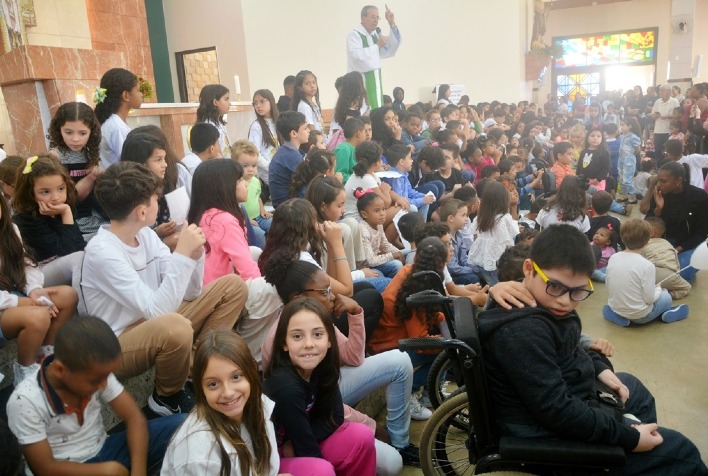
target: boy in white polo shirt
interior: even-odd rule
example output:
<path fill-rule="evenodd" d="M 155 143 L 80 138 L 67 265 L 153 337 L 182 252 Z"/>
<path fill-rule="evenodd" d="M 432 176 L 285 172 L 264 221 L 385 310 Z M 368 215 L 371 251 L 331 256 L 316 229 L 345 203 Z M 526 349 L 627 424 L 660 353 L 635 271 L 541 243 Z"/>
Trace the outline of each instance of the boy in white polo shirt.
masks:
<path fill-rule="evenodd" d="M 55 354 L 44 359 L 39 370 L 22 382 L 15 390 L 8 401 L 7 410 L 10 429 L 17 437 L 30 470 L 34 475 L 73 475 L 120 474 L 146 474 L 148 469 L 159 467 L 171 436 L 186 416 L 181 414 L 151 420 L 148 426 L 136 403 L 114 376 L 112 372 L 120 366 L 121 358 L 120 344 L 109 326 L 100 319 L 93 317 L 80 317 L 72 320 L 61 328 L 56 337 Z M 126 431 L 107 436 L 103 425 L 101 409 L 103 403 L 107 403 L 126 425 Z"/>

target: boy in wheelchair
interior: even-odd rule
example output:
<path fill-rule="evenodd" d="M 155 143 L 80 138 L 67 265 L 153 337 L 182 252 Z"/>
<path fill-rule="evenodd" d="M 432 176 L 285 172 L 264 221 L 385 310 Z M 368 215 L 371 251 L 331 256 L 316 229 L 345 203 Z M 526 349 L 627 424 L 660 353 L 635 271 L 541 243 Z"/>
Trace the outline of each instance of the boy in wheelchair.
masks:
<path fill-rule="evenodd" d="M 658 427 L 653 396 L 636 377 L 625 373 L 615 374 L 593 351 L 587 352 L 578 346 L 581 329 L 580 319 L 574 309 L 594 292 L 589 279 L 596 265 L 585 234 L 568 225 L 554 225 L 545 229 L 533 242 L 530 257 L 523 262 L 524 275 L 523 284 L 536 301 L 537 306 L 509 310 L 493 306 L 479 316 L 479 328 L 489 389 L 502 436 L 537 438 L 559 438 L 620 446 L 626 453 L 625 474 L 688 475 L 708 475 L 708 471 L 695 445 L 683 435 L 673 430 Z"/>

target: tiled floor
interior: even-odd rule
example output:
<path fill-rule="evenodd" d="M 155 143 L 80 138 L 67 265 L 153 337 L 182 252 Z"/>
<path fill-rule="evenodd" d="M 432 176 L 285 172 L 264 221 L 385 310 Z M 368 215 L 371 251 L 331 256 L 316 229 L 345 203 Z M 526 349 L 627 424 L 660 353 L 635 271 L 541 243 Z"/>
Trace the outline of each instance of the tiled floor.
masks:
<path fill-rule="evenodd" d="M 656 397 L 660 425 L 678 430 L 691 439 L 701 451 L 704 461 L 708 460 L 708 270 L 698 274 L 694 287 L 690 295 L 682 301 L 690 306 L 690 315 L 687 320 L 671 324 L 656 322 L 645 326 L 626 328 L 621 328 L 604 320 L 601 315 L 601 311 L 608 298 L 605 285 L 597 285 L 595 294 L 578 307 L 585 332 L 594 337 L 602 337 L 610 341 L 615 347 L 615 354 L 612 360 L 616 370 L 630 372 L 640 378 Z M 412 422 L 411 427 L 411 441 L 417 444 L 425 422 Z M 402 474 L 410 476 L 423 474 L 421 470 L 406 467 Z"/>

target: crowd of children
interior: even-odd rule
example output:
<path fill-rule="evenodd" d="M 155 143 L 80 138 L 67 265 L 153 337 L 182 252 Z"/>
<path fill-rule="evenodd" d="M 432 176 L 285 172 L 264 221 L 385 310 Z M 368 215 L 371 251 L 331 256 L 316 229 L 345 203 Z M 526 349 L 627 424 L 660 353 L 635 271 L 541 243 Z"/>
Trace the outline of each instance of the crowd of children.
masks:
<path fill-rule="evenodd" d="M 0 338 L 19 341 L 8 421 L 34 474 L 81 474 L 78 464 L 94 465 L 87 472 L 162 467 L 162 474 L 344 474 L 399 474 L 402 464 L 419 465 L 418 448 L 408 440 L 410 419 L 427 420 L 425 384 L 435 353 L 397 351 L 398 339 L 441 335 L 446 327 L 438 307 L 408 308 L 405 298 L 421 290 L 435 289 L 482 307 L 492 298 L 504 309 L 528 292 L 547 310 L 542 321 L 572 313 L 574 304 L 592 294 L 592 280 L 608 283 L 609 299 L 602 316 L 623 327 L 658 319 L 671 323 L 688 317 L 688 306 L 671 304 L 689 294 L 696 270 L 688 267 L 692 251 L 708 238 L 708 195 L 702 173 L 708 156 L 684 153 L 687 141 L 679 122 L 665 147 L 666 161 L 641 155 L 646 137 L 633 110 L 595 102 L 566 114 L 527 103 L 452 104 L 449 85 L 440 86 L 437 104 L 403 104 L 404 90 L 396 88 L 393 103 L 369 111 L 360 75 L 350 73 L 337 81 L 339 99 L 329 132 L 323 118 L 316 75 L 306 69 L 285 80 L 285 95 L 276 103 L 273 92 L 261 88 L 252 95 L 255 118 L 244 141 L 229 138 L 224 117 L 231 106 L 228 87 L 205 85 L 188 142 L 191 150 L 181 159 L 164 133 L 156 126 L 127 127 L 127 114 L 142 103 L 137 76 L 117 67 L 106 72 L 95 95 L 96 111 L 80 102 L 60 106 L 48 129 L 49 152 L 30 158 L 9 157 L 1 163 L 0 233 L 7 244 L 0 257 Z M 160 417 L 147 423 L 118 380 L 138 375 L 154 367 L 155 383 L 147 405 Z M 378 387 L 387 387 L 387 428 L 350 408 Z M 572 264 L 553 257 L 536 240 L 562 240 L 564 235 L 582 259 Z M 127 426 L 124 434 L 106 436 L 100 417 L 100 403 L 108 403 Z M 606 440 L 635 450 L 637 436 L 626 432 Z M 648 218 L 621 221 L 608 212 L 629 216 L 636 203 Z M 516 377 L 500 353 L 493 367 Z M 504 430 L 513 433 L 531 431 L 514 425 L 515 409 Z M 653 447 L 644 440 L 652 430 L 638 429 L 641 450 Z M 491 390 L 507 393 L 509 384 L 500 377 Z M 511 318 L 481 327 L 517 327 Z M 586 347 L 607 354 L 608 345 L 589 343 Z M 580 433 L 559 427 L 552 430 L 577 438 Z M 606 383 L 618 386 L 615 375 L 603 374 Z M 535 405 L 537 394 L 520 396 Z"/>

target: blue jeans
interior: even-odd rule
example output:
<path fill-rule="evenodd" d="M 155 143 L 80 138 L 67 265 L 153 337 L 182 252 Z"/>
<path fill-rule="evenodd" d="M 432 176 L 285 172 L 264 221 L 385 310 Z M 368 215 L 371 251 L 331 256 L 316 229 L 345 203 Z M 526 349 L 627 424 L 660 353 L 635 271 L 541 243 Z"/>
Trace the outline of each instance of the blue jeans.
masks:
<path fill-rule="evenodd" d="M 255 236 L 254 243 L 249 243 L 249 245 L 258 247 L 259 248 L 264 249 L 266 239 L 265 235 L 265 231 L 259 227 L 252 226 L 252 229 Z"/>
<path fill-rule="evenodd" d="M 355 283 L 364 282 L 371 284 L 379 293 L 383 293 L 383 292 L 391 281 L 391 278 L 380 276 L 381 277 L 366 278 L 359 280 L 354 281 Z"/>
<path fill-rule="evenodd" d="M 610 207 L 610 211 L 611 211 L 618 214 L 625 215 L 626 213 L 626 207 L 621 204 L 613 200 Z"/>
<path fill-rule="evenodd" d="M 619 163 L 619 173 L 622 189 L 622 194 L 626 196 L 634 196 L 636 192 L 634 185 L 633 179 L 636 169 L 636 159 L 634 155 L 630 156 L 621 157 Z"/>
<path fill-rule="evenodd" d="M 606 267 L 602 267 L 604 268 L 599 268 L 594 271 L 591 276 L 591 278 L 593 281 L 605 283 L 606 281 Z"/>
<path fill-rule="evenodd" d="M 438 201 L 445 193 L 445 186 L 443 182 L 438 180 L 433 180 L 422 185 L 414 189 L 421 193 L 425 194 L 431 190 L 435 195 Z"/>
<path fill-rule="evenodd" d="M 607 305 L 607 309 L 612 312 L 615 316 L 629 321 L 634 324 L 645 324 L 659 318 L 667 311 L 671 309 L 672 305 L 672 299 L 669 293 L 666 289 L 662 289 L 661 295 L 653 305 L 649 314 L 644 317 L 637 319 L 628 319 L 612 310 Z"/>
<path fill-rule="evenodd" d="M 161 464 L 168 445 L 174 433 L 188 415 L 186 414 L 176 414 L 169 416 L 156 418 L 147 422 L 149 435 L 148 446 L 148 471 L 159 468 Z M 126 432 L 125 431 L 109 435 L 98 454 L 84 463 L 98 463 L 111 461 L 115 461 L 130 469 L 131 464 Z"/>
<path fill-rule="evenodd" d="M 491 287 L 499 282 L 497 270 L 490 271 L 486 270 L 481 266 L 472 264 L 473 272 L 482 279 Z"/>
<path fill-rule="evenodd" d="M 393 278 L 403 266 L 400 260 L 395 259 L 390 261 L 389 261 L 378 266 L 374 266 L 370 268 L 380 271 L 384 276 L 389 278 Z"/>
<path fill-rule="evenodd" d="M 691 258 L 696 248 L 688 250 L 683 251 L 678 254 L 679 264 L 679 268 L 682 269 L 688 266 L 688 268 L 680 272 L 680 276 L 684 279 L 692 284 L 698 271 L 698 269 L 689 266 Z"/>
<path fill-rule="evenodd" d="M 416 212 L 421 214 L 425 222 L 427 219 L 429 212 L 430 205 L 428 204 L 424 204 L 419 207 L 416 206 L 412 204 L 410 206 L 409 212 Z"/>
<path fill-rule="evenodd" d="M 451 274 L 454 283 L 460 285 L 465 285 L 470 284 L 479 283 L 480 280 L 478 275 L 474 273 L 467 273 L 463 274 Z"/>
<path fill-rule="evenodd" d="M 260 215 L 256 216 L 255 221 L 258 223 L 258 227 L 266 233 L 268 232 L 271 226 L 272 222 L 272 218 L 265 218 Z"/>
<path fill-rule="evenodd" d="M 422 387 L 426 387 L 430 368 L 438 354 L 422 354 L 412 351 L 407 350 L 406 352 L 410 358 L 414 370 L 413 379 L 413 389 L 416 391 Z"/>
<path fill-rule="evenodd" d="M 393 446 L 400 449 L 409 446 L 410 402 L 413 380 L 413 367 L 407 353 L 394 349 L 366 358 L 361 366 L 355 367 L 343 366 L 340 370 L 340 381 L 339 385 L 343 403 L 353 406 L 379 387 L 386 386 L 387 417 L 387 428 Z"/>

